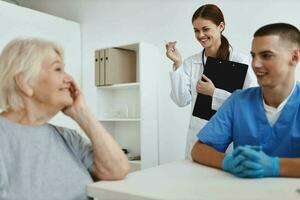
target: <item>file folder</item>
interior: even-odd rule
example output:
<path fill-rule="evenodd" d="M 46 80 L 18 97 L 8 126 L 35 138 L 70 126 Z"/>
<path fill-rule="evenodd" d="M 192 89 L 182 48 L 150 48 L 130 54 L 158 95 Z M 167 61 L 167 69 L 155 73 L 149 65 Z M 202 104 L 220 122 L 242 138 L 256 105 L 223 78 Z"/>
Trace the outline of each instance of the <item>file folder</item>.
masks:
<path fill-rule="evenodd" d="M 101 85 L 100 82 L 100 73 L 99 58 L 99 52 L 97 49 L 95 52 L 95 84 L 96 86 L 100 86 Z"/>
<path fill-rule="evenodd" d="M 105 84 L 105 77 L 104 54 L 104 50 L 96 50 L 95 53 L 95 85 L 98 86 L 104 86 Z"/>
<path fill-rule="evenodd" d="M 218 58 L 208 57 L 205 65 L 203 74 L 207 76 L 214 84 L 216 88 L 222 89 L 232 93 L 234 90 L 243 88 L 244 83 L 248 68 L 248 65 L 241 63 L 225 60 L 220 59 Z M 198 93 L 194 107 L 192 115 L 199 118 L 208 120 L 217 112 L 211 109 L 212 105 L 212 97 Z"/>

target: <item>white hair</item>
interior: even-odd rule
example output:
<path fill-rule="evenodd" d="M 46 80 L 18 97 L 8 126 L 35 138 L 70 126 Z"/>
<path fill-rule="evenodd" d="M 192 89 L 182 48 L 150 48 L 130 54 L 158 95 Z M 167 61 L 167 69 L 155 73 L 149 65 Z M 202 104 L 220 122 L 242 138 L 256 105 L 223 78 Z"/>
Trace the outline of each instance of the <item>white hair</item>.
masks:
<path fill-rule="evenodd" d="M 43 64 L 44 60 L 53 54 L 53 52 L 57 53 L 63 59 L 63 50 L 56 44 L 52 42 L 43 39 L 35 38 L 31 38 L 25 39 L 17 38 L 8 43 L 1 53 L 0 60 L 0 109 L 3 110 L 11 109 L 14 110 L 19 110 L 25 107 L 21 96 L 21 92 L 18 87 L 16 83 L 16 76 L 19 74 L 23 74 L 24 82 L 32 86 L 37 78 L 39 74 Z"/>

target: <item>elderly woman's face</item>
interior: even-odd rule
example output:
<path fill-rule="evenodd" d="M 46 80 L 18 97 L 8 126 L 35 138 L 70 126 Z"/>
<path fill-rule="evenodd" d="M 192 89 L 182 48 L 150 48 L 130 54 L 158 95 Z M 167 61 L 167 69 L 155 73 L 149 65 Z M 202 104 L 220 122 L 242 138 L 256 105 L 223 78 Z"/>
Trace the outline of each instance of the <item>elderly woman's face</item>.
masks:
<path fill-rule="evenodd" d="M 63 108 L 72 104 L 73 100 L 70 94 L 70 88 L 73 81 L 72 77 L 64 71 L 64 64 L 61 58 L 58 54 L 53 51 L 53 55 L 49 56 L 48 58 L 44 60 L 42 68 L 39 75 L 38 79 L 33 88 L 34 90 L 33 99 L 39 104 L 47 107 L 47 109 L 57 109 L 61 110 Z"/>

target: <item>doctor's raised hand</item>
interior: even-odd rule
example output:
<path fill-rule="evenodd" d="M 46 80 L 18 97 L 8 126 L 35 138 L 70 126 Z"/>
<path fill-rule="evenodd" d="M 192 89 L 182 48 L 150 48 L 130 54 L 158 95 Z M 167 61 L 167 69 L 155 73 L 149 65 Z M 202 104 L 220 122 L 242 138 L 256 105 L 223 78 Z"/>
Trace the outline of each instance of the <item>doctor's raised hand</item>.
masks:
<path fill-rule="evenodd" d="M 166 45 L 166 56 L 174 62 L 174 65 L 176 69 L 181 66 L 182 62 L 182 59 L 180 54 L 177 48 L 176 47 L 176 41 L 172 42 L 167 42 Z"/>

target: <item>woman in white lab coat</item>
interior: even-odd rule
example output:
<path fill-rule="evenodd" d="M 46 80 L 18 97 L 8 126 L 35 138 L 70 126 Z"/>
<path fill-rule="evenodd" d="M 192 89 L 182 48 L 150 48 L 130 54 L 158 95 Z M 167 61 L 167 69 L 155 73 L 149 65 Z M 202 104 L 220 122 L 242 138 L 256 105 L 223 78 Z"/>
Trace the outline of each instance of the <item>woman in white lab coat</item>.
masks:
<path fill-rule="evenodd" d="M 231 94 L 224 90 L 216 88 L 211 80 L 203 74 L 204 66 L 207 57 L 209 56 L 242 63 L 249 64 L 249 57 L 233 51 L 233 50 L 228 41 L 222 34 L 225 28 L 225 21 L 221 10 L 216 5 L 210 4 L 206 4 L 197 9 L 193 15 L 192 22 L 196 38 L 204 49 L 200 52 L 191 56 L 182 62 L 181 56 L 176 46 L 176 42 L 168 42 L 166 45 L 166 56 L 174 62 L 173 69 L 170 73 L 171 83 L 172 88 L 171 93 L 171 98 L 177 105 L 181 107 L 192 104 L 192 110 L 193 110 L 197 95 L 198 92 L 207 95 L 212 96 L 212 105 L 211 109 L 217 110 Z M 191 116 L 188 132 L 185 155 L 186 159 L 191 159 L 191 149 L 193 145 L 197 140 L 196 136 L 199 131 L 207 122 L 206 120 Z M 249 66 L 243 88 L 247 88 L 256 85 L 255 77 L 250 67 Z M 205 81 L 201 80 L 202 76 Z"/>

